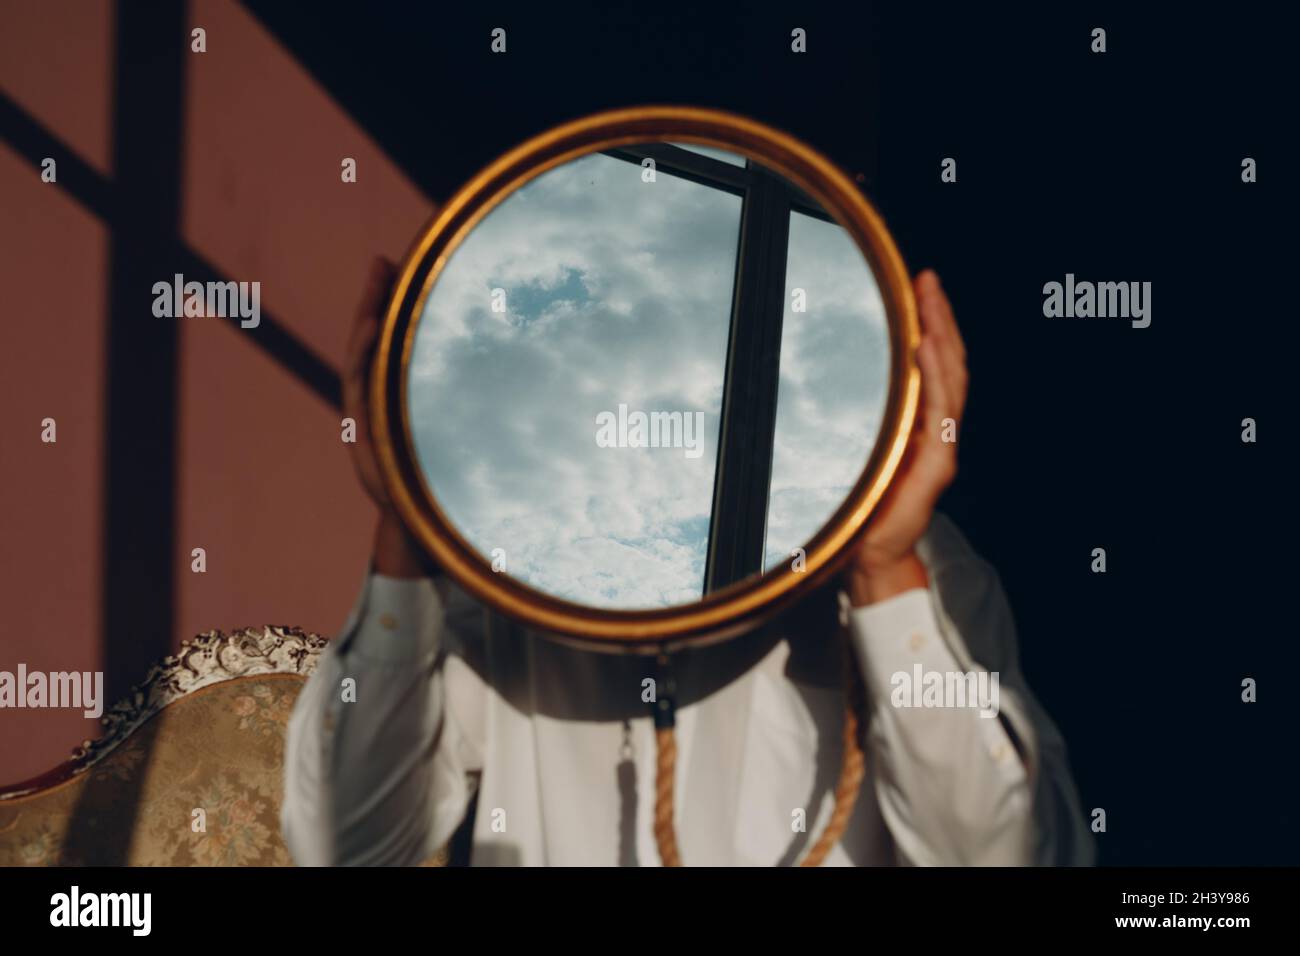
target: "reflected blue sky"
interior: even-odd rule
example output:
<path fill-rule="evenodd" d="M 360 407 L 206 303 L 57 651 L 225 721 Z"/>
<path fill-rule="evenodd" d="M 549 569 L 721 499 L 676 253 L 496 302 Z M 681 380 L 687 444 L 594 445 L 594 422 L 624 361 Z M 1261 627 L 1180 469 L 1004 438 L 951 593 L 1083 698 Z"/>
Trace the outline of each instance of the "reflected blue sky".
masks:
<path fill-rule="evenodd" d="M 888 386 L 889 343 L 883 303 L 876 281 L 860 251 L 841 227 L 797 212 L 791 215 L 773 466 L 765 541 L 765 569 L 790 559 L 791 550 L 807 543 L 838 508 L 867 463 L 880 429 Z M 794 312 L 795 289 L 805 291 L 804 312 Z"/>
<path fill-rule="evenodd" d="M 548 172 L 506 200 L 479 225 L 452 257 L 429 298 L 417 329 L 410 371 L 411 416 L 417 455 L 435 495 L 461 532 L 490 560 L 493 549 L 504 549 L 508 573 L 554 595 L 597 606 L 652 607 L 691 601 L 702 593 L 741 197 L 664 174 L 643 183 L 640 166 L 595 154 Z M 623 405 L 635 411 L 703 412 L 703 448 L 690 459 L 681 448 L 597 447 L 597 416 Z M 506 310 L 493 312 L 493 289 L 504 289 Z"/>

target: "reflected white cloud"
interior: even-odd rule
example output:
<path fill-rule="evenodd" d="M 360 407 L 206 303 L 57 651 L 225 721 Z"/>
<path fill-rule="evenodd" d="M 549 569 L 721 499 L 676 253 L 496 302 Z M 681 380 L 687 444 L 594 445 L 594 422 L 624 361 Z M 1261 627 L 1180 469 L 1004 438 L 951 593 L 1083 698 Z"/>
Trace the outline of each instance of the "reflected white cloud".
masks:
<path fill-rule="evenodd" d="M 840 226 L 798 213 L 791 214 L 774 453 L 765 544 L 765 569 L 790 559 L 791 552 L 809 541 L 842 503 L 865 466 L 879 435 L 888 386 L 889 342 L 883 302 L 875 279 L 860 251 Z M 794 312 L 794 289 L 804 290 L 806 311 Z"/>
<path fill-rule="evenodd" d="M 430 296 L 417 331 L 410 372 L 412 423 L 417 454 L 434 493 L 455 524 L 485 555 L 503 548 L 509 573 L 551 594 L 598 606 L 649 607 L 688 602 L 701 596 L 741 198 L 665 174 L 646 184 L 637 165 L 595 154 L 550 172 L 507 199 L 479 225 L 452 257 Z M 601 448 L 596 443 L 597 417 L 622 405 L 641 411 L 703 412 L 702 452 L 694 459 L 673 448 Z M 505 290 L 505 311 L 493 312 L 493 289 Z"/>

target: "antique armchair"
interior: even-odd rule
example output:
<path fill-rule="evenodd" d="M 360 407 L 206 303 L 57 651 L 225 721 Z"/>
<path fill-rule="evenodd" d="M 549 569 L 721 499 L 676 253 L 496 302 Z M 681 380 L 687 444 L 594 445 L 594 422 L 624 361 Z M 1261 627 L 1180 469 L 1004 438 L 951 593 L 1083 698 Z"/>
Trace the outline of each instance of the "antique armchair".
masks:
<path fill-rule="evenodd" d="M 327 643 L 323 638 L 293 628 L 267 627 L 226 634 L 215 630 L 183 644 L 180 652 L 153 666 L 143 682 L 103 715 L 104 736 L 79 746 L 68 761 L 36 778 L 0 791 L 0 865 L 129 865 L 270 866 L 293 865 L 279 829 L 284 741 L 293 703 Z M 446 863 L 445 851 L 425 865 Z"/>

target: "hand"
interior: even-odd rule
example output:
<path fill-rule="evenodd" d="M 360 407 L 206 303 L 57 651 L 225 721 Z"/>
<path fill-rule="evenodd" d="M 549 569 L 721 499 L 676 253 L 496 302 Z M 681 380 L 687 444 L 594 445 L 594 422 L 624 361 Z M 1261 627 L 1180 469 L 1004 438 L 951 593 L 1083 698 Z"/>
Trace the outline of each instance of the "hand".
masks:
<path fill-rule="evenodd" d="M 968 383 L 965 349 L 948 300 L 935 273 L 926 269 L 914 281 L 923 336 L 917 353 L 922 377 L 920 410 L 900 468 L 871 520 L 862 543 L 846 577 L 850 601 L 856 606 L 874 603 L 916 587 L 926 587 L 929 581 L 914 547 L 930 523 L 937 500 L 957 475 L 956 440 L 944 442 L 944 434 L 955 440 L 964 409 Z"/>
<path fill-rule="evenodd" d="M 373 262 L 349 342 L 342 384 L 344 415 L 355 421 L 355 441 L 351 446 L 353 463 L 365 491 L 380 509 L 380 520 L 375 535 L 373 567 L 377 573 L 392 577 L 413 578 L 427 576 L 420 551 L 409 538 L 394 508 L 383 481 L 370 430 L 367 399 L 369 374 L 380 327 L 380 312 L 391 290 L 396 268 L 388 261 L 380 256 Z"/>

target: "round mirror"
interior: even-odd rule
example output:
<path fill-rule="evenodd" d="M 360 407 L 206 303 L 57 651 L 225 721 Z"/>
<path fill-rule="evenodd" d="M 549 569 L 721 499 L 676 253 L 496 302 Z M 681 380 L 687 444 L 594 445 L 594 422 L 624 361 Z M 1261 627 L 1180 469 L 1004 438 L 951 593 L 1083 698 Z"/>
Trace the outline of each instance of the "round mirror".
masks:
<path fill-rule="evenodd" d="M 437 213 L 404 262 L 384 324 L 372 379 L 372 415 L 386 479 L 403 518 L 436 563 L 481 600 L 545 632 L 615 648 L 644 649 L 725 636 L 748 627 L 828 578 L 852 545 L 898 463 L 915 410 L 917 322 L 907 273 L 882 223 L 851 181 L 812 149 L 777 131 L 729 114 L 686 108 L 642 108 L 602 114 L 560 127 L 515 149 L 480 174 Z"/>

